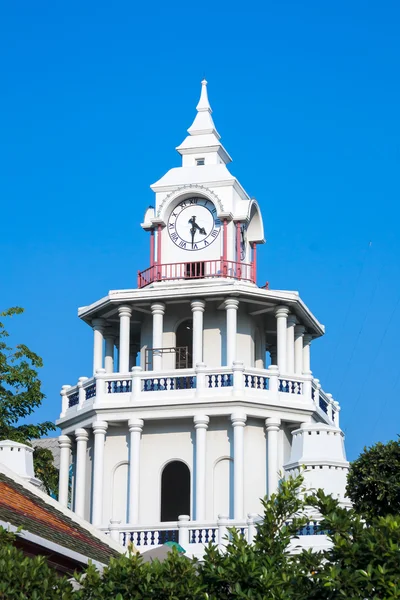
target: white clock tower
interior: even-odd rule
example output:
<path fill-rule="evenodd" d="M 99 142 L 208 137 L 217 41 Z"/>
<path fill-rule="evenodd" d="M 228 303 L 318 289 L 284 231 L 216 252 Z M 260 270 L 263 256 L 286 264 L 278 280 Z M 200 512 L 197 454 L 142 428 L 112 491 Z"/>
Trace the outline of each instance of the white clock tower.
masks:
<path fill-rule="evenodd" d="M 347 468 L 342 433 L 339 427 L 339 406 L 311 374 L 310 342 L 324 334 L 324 329 L 295 291 L 279 291 L 257 286 L 257 246 L 265 241 L 260 208 L 226 167 L 232 159 L 222 145 L 211 115 L 207 92 L 207 82 L 203 80 L 197 115 L 178 151 L 182 158 L 182 166 L 172 169 L 152 186 L 156 205 L 147 209 L 142 227 L 150 237 L 150 265 L 138 274 L 137 289 L 112 290 L 104 298 L 80 309 L 78 314 L 94 331 L 93 376 L 79 378 L 78 385 L 62 387 L 62 411 L 58 423 L 61 429 L 60 502 L 68 503 L 68 476 L 71 458 L 73 467 L 72 508 L 125 545 L 131 541 L 141 550 L 171 540 L 179 541 L 190 554 L 201 555 L 204 542 L 213 541 L 223 544 L 227 526 L 236 526 L 251 540 L 262 497 L 277 490 L 280 477 L 296 472 L 302 465 L 306 465 L 306 483 L 313 487 L 321 486 L 344 501 Z M 311 543 L 318 531 L 312 522 L 301 537 Z"/>

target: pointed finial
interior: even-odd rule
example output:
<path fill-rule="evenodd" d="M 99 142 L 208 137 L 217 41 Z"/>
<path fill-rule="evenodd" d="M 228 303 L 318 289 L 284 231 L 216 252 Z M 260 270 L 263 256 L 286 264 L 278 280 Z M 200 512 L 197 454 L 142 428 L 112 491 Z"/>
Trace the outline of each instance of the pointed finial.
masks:
<path fill-rule="evenodd" d="M 202 81 L 201 82 L 201 86 L 202 84 L 200 99 L 196 109 L 199 112 L 209 111 L 211 114 L 212 110 L 209 103 L 207 89 L 207 81 L 204 77 Z"/>

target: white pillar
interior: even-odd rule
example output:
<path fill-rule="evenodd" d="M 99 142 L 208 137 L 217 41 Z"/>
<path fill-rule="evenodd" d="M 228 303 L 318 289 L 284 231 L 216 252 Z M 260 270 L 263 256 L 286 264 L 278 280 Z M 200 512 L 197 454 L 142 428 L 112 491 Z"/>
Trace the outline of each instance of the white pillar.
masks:
<path fill-rule="evenodd" d="M 278 306 L 275 311 L 275 315 L 277 320 L 277 361 L 279 370 L 281 374 L 287 374 L 287 366 L 286 362 L 287 358 L 286 352 L 287 340 L 287 319 L 289 312 L 288 307 L 284 306 Z"/>
<path fill-rule="evenodd" d="M 69 477 L 70 463 L 71 439 L 66 435 L 60 435 L 58 440 L 60 451 L 59 483 L 59 489 L 58 500 L 60 504 L 66 507 L 68 506 Z"/>
<path fill-rule="evenodd" d="M 131 372 L 132 380 L 132 388 L 131 397 L 132 401 L 137 401 L 141 393 L 141 385 L 142 369 L 140 366 L 137 366 L 133 367 Z"/>
<path fill-rule="evenodd" d="M 84 388 L 83 387 L 84 383 L 89 379 L 86 377 L 79 377 L 78 382 L 78 394 L 79 398 L 78 407 L 80 409 L 82 408 L 86 399 L 86 393 Z"/>
<path fill-rule="evenodd" d="M 105 369 L 108 374 L 114 372 L 114 352 L 115 336 L 110 333 L 105 333 Z"/>
<path fill-rule="evenodd" d="M 191 307 L 193 319 L 193 334 L 192 363 L 194 368 L 198 363 L 203 363 L 203 315 L 205 308 L 205 302 L 202 300 L 193 300 L 191 303 Z"/>
<path fill-rule="evenodd" d="M 294 372 L 297 374 L 303 374 L 303 336 L 305 331 L 305 327 L 301 325 L 297 325 L 294 330 L 295 335 L 294 344 Z"/>
<path fill-rule="evenodd" d="M 68 391 L 73 386 L 69 385 L 63 385 L 60 393 L 62 401 L 62 408 L 60 416 L 60 418 L 64 417 L 69 407 L 68 404 L 69 404 L 68 395 Z"/>
<path fill-rule="evenodd" d="M 239 305 L 239 301 L 233 298 L 229 298 L 225 300 L 224 304 L 226 311 L 226 346 L 227 366 L 231 367 L 233 363 L 236 359 L 237 333 L 237 313 Z"/>
<path fill-rule="evenodd" d="M 184 549 L 188 548 L 190 542 L 189 541 L 190 515 L 178 515 L 178 541 L 179 545 L 183 547 Z"/>
<path fill-rule="evenodd" d="M 279 468 L 279 449 L 278 445 L 279 441 L 279 433 L 281 422 L 280 418 L 270 417 L 265 420 L 267 435 L 268 461 L 267 470 L 268 498 L 277 491 L 279 483 L 279 476 L 278 472 Z"/>
<path fill-rule="evenodd" d="M 228 528 L 230 524 L 229 521 L 229 517 L 226 515 L 219 514 L 217 522 L 218 530 L 218 548 L 220 552 L 224 552 L 226 547 L 229 542 L 228 541 L 229 535 Z"/>
<path fill-rule="evenodd" d="M 308 374 L 311 372 L 310 357 L 310 346 L 312 339 L 312 335 L 308 334 L 304 334 L 303 339 L 303 373 Z"/>
<path fill-rule="evenodd" d="M 294 363 L 295 351 L 294 347 L 295 339 L 295 327 L 297 320 L 295 316 L 290 313 L 287 320 L 287 355 L 286 372 L 290 375 L 294 374 Z"/>
<path fill-rule="evenodd" d="M 209 422 L 209 417 L 205 415 L 194 416 L 194 422 L 196 434 L 196 468 L 195 472 L 196 480 L 196 496 L 195 507 L 196 505 L 195 518 L 198 521 L 205 520 L 206 504 L 206 446 L 207 430 Z"/>
<path fill-rule="evenodd" d="M 125 374 L 129 372 L 129 363 L 130 341 L 130 319 L 132 312 L 131 308 L 127 306 L 122 306 L 118 308 L 120 320 L 120 328 L 119 351 L 119 372 Z"/>
<path fill-rule="evenodd" d="M 94 333 L 93 359 L 93 374 L 96 374 L 97 369 L 102 368 L 103 364 L 103 335 L 105 320 L 100 318 L 92 319 L 92 325 Z"/>
<path fill-rule="evenodd" d="M 93 423 L 94 441 L 93 477 L 92 502 L 92 523 L 95 525 L 102 525 L 103 500 L 104 490 L 103 488 L 104 468 L 104 451 L 105 437 L 108 426 L 107 422 L 103 421 L 96 421 Z"/>
<path fill-rule="evenodd" d="M 129 497 L 128 520 L 130 524 L 137 524 L 139 519 L 140 477 L 140 441 L 144 423 L 142 419 L 135 418 L 128 421 L 129 432 L 130 434 L 129 457 Z"/>
<path fill-rule="evenodd" d="M 77 444 L 76 457 L 75 486 L 75 513 L 79 516 L 84 518 L 85 507 L 86 477 L 87 448 L 88 434 L 85 429 L 80 428 L 75 431 L 76 440 Z"/>
<path fill-rule="evenodd" d="M 161 349 L 163 346 L 163 317 L 165 313 L 165 304 L 161 303 L 155 303 L 151 305 L 151 309 L 153 317 L 153 336 L 152 340 L 153 354 L 153 371 L 161 371 L 162 367 L 162 353 L 159 351 L 154 352 L 154 349 Z"/>
<path fill-rule="evenodd" d="M 249 544 L 253 544 L 254 543 L 254 539 L 257 533 L 256 522 L 256 521 L 259 517 L 260 516 L 256 513 L 249 513 L 247 519 L 248 531 L 247 540 Z"/>
<path fill-rule="evenodd" d="M 231 420 L 233 428 L 234 473 L 234 518 L 239 520 L 244 518 L 244 429 L 247 417 L 245 414 L 239 413 L 235 413 L 231 415 Z"/>

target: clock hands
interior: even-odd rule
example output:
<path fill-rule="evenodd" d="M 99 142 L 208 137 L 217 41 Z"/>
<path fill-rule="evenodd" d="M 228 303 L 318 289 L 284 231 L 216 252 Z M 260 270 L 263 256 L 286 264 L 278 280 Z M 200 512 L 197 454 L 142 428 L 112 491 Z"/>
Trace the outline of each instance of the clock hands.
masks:
<path fill-rule="evenodd" d="M 200 234 L 205 235 L 206 235 L 206 233 L 205 229 L 199 226 L 196 222 L 196 216 L 192 216 L 188 221 L 188 223 L 192 225 L 191 229 L 190 230 L 192 242 L 192 249 L 194 245 L 194 239 L 196 231 L 198 230 Z"/>

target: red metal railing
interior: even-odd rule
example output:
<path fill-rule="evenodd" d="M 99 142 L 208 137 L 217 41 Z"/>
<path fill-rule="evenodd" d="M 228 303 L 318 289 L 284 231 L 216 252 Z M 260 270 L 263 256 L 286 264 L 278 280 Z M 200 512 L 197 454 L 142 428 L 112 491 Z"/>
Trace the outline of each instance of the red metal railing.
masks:
<path fill-rule="evenodd" d="M 159 281 L 182 280 L 212 278 L 231 278 L 255 283 L 255 272 L 253 264 L 241 263 L 221 259 L 204 261 L 188 262 L 165 264 L 156 264 L 139 273 L 138 271 L 138 287 L 143 288 L 151 283 Z"/>

